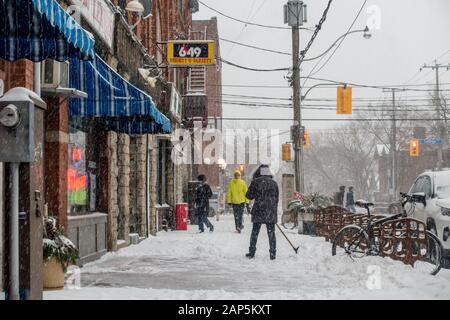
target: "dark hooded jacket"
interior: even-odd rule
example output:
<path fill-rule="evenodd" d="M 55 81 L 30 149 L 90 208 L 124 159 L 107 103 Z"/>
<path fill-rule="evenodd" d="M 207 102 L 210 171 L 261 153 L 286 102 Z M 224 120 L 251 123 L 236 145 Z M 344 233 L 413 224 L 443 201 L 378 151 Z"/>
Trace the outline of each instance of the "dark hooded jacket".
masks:
<path fill-rule="evenodd" d="M 196 198 L 195 200 L 197 208 L 205 212 L 209 212 L 209 200 L 212 196 L 212 191 L 210 187 L 207 183 L 202 183 L 197 187 L 196 194 Z"/>
<path fill-rule="evenodd" d="M 277 183 L 272 178 L 272 176 L 266 175 L 261 175 L 259 171 L 254 177 L 246 194 L 246 197 L 251 200 L 255 200 L 251 211 L 252 223 L 273 224 L 277 223 L 277 210 L 279 198 L 279 191 Z"/>

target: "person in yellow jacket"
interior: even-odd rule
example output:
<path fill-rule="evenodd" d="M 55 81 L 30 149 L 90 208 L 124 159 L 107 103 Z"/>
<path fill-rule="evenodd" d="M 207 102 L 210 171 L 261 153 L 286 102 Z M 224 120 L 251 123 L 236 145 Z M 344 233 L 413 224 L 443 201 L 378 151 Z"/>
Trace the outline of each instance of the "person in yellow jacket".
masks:
<path fill-rule="evenodd" d="M 228 186 L 227 195 L 227 203 L 233 207 L 233 215 L 234 213 L 236 232 L 240 233 L 243 228 L 243 216 L 244 208 L 247 204 L 247 210 L 248 208 L 249 201 L 246 197 L 247 190 L 248 190 L 246 182 L 241 178 L 241 174 L 239 170 L 236 170 L 234 174 L 234 179 L 231 180 Z"/>

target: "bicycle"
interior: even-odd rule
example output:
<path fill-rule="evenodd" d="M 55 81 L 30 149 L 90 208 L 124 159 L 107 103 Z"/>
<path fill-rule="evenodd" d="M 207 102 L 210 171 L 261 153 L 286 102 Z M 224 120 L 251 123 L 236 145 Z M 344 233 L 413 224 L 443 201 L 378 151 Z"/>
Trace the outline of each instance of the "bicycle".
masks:
<path fill-rule="evenodd" d="M 401 192 L 402 200 L 402 212 L 397 214 L 376 220 L 371 216 L 370 209 L 373 203 L 362 201 L 357 201 L 355 205 L 367 209 L 367 225 L 360 226 L 353 224 L 345 226 L 337 232 L 333 240 L 332 249 L 332 256 L 343 255 L 349 256 L 353 260 L 367 256 L 389 256 L 407 263 L 432 275 L 436 275 L 440 271 L 443 254 L 443 248 L 439 240 L 434 234 L 427 230 L 422 222 L 414 219 L 403 219 L 410 217 L 414 211 L 415 203 L 420 200 L 415 197 Z M 411 203 L 410 210 L 406 211 L 405 206 L 409 202 Z M 384 237 L 380 237 L 383 233 Z"/>

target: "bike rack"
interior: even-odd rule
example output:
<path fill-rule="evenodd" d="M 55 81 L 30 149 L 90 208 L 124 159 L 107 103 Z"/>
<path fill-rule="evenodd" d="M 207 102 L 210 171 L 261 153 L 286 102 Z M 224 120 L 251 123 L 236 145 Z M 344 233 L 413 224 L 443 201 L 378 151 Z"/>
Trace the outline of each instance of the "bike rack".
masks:
<path fill-rule="evenodd" d="M 394 260 L 399 260 L 414 267 L 415 261 L 423 260 L 428 255 L 429 251 L 427 230 L 425 223 L 413 218 L 404 218 L 386 222 L 382 224 L 380 239 L 380 255 L 382 256 L 389 257 Z"/>
<path fill-rule="evenodd" d="M 373 225 L 370 236 L 378 241 L 379 252 L 380 256 L 392 258 L 390 259 L 401 261 L 406 264 L 414 266 L 415 262 L 426 258 L 429 253 L 429 243 L 426 224 L 416 219 L 410 218 L 403 218 L 395 220 L 387 221 L 381 224 L 376 224 L 377 220 L 378 221 L 387 217 L 384 215 L 371 215 Z M 332 206 L 320 210 L 314 213 L 314 222 L 317 235 L 324 237 L 326 241 L 330 241 L 334 239 L 336 233 L 344 227 L 350 225 L 355 225 L 363 228 L 367 228 L 368 222 L 368 214 L 354 214 L 339 206 Z M 349 241 L 352 235 L 348 235 L 348 239 L 343 239 L 343 242 Z M 366 249 L 364 244 L 360 249 Z"/>

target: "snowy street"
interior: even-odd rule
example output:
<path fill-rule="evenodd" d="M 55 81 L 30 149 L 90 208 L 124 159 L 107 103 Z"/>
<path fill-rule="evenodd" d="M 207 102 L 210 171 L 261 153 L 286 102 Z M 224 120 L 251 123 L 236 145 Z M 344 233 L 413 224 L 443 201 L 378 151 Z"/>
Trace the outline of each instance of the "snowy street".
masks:
<path fill-rule="evenodd" d="M 244 256 L 248 249 L 251 225 L 249 216 L 245 216 L 245 228 L 242 234 L 234 233 L 234 223 L 231 215 L 227 215 L 219 221 L 211 220 L 215 226 L 215 231 L 198 234 L 196 226 L 190 226 L 188 232 L 163 232 L 136 245 L 106 255 L 98 261 L 85 265 L 81 270 L 81 288 L 44 292 L 44 299 L 446 299 L 450 298 L 450 270 L 443 270 L 436 276 L 425 275 L 401 263 L 385 258 L 369 257 L 356 261 L 331 256 L 331 244 L 326 242 L 321 238 L 298 235 L 293 231 L 286 232 L 295 245 L 300 245 L 299 254 L 295 253 L 277 229 L 277 258 L 274 262 L 269 259 L 268 241 L 265 225 L 261 230 L 255 260 L 249 260 Z"/>

